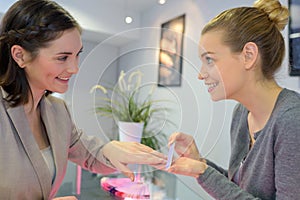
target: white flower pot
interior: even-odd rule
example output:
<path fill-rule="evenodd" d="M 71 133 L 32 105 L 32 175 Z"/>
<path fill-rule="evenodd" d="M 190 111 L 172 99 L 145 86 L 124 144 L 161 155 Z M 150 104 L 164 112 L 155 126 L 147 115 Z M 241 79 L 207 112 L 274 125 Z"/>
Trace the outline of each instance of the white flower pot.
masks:
<path fill-rule="evenodd" d="M 124 122 L 120 121 L 118 122 L 119 134 L 119 140 L 125 142 L 136 142 L 140 143 L 141 141 L 142 136 L 143 132 L 144 122 L 137 123 L 135 122 Z"/>

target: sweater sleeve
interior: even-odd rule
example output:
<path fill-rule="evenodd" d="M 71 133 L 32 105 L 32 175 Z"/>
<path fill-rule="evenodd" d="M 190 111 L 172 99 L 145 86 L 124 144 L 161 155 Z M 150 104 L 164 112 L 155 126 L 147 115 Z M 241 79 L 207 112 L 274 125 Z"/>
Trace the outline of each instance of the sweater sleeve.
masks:
<path fill-rule="evenodd" d="M 299 150 L 300 140 L 300 128 L 299 124 L 300 120 L 300 110 L 299 106 L 297 106 L 284 113 L 276 123 L 277 135 L 275 142 L 274 148 L 275 160 L 275 179 L 276 195 L 276 199 L 299 199 L 300 197 L 299 191 L 300 185 L 300 172 L 299 168 L 300 164 L 300 154 Z"/>
<path fill-rule="evenodd" d="M 218 171 L 220 173 L 227 177 L 228 177 L 228 171 L 217 165 L 213 162 L 207 159 L 206 160 L 207 165 L 208 165 L 212 167 Z"/>
<path fill-rule="evenodd" d="M 258 200 L 260 198 L 256 198 L 249 193 L 243 190 L 238 186 L 234 183 L 232 182 L 226 177 L 217 171 L 217 170 L 210 166 L 208 166 L 208 167 L 204 173 L 197 178 L 198 183 L 201 185 L 204 190 L 214 198 L 217 199 L 226 199 L 230 200 L 235 199 L 237 200 L 254 199 Z"/>

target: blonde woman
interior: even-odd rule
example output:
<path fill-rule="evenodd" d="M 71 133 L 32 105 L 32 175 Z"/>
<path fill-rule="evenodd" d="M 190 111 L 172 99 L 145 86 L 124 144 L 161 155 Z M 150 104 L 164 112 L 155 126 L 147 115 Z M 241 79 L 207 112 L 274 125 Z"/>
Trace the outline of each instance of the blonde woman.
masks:
<path fill-rule="evenodd" d="M 200 155 L 193 139 L 190 135 L 182 133 L 175 133 L 170 136 L 169 143 L 176 142 L 176 151 L 181 157 L 174 161 L 169 172 L 196 177 L 199 184 L 213 197 L 217 199 L 300 199 L 300 153 L 299 149 L 300 143 L 300 95 L 294 91 L 279 86 L 274 78 L 274 74 L 281 65 L 285 54 L 285 44 L 281 32 L 287 24 L 289 15 L 287 8 L 283 7 L 278 0 L 260 0 L 255 2 L 253 7 L 242 7 L 230 9 L 223 12 L 210 21 L 203 29 L 199 45 L 199 55 L 202 61 L 202 65 L 199 77 L 206 85 L 213 101 L 232 99 L 239 102 L 234 111 L 231 126 L 231 156 L 228 170 L 223 169 Z"/>

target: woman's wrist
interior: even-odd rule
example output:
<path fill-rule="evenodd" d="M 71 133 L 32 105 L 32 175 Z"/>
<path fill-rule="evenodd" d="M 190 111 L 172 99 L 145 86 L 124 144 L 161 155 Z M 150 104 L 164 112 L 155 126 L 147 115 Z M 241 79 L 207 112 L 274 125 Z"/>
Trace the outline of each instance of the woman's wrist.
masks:
<path fill-rule="evenodd" d="M 106 143 L 108 144 L 105 144 L 101 150 L 101 154 L 105 165 L 111 167 L 111 168 L 115 168 L 115 167 L 111 162 L 109 158 L 108 158 L 106 154 L 105 156 L 105 151 L 109 151 L 106 149 L 110 147 L 107 146 L 111 144 L 110 143 Z"/>
<path fill-rule="evenodd" d="M 193 174 L 193 177 L 197 178 L 201 176 L 203 174 L 204 174 L 208 166 L 206 163 L 199 161 L 201 162 L 197 164 L 197 167 L 195 167 L 195 170 Z"/>
<path fill-rule="evenodd" d="M 199 161 L 201 162 L 201 170 L 199 174 L 199 176 L 203 174 L 206 170 L 208 168 L 208 164 L 207 166 L 206 162 Z"/>
<path fill-rule="evenodd" d="M 206 159 L 201 157 L 198 159 L 198 160 L 204 163 L 207 163 Z"/>

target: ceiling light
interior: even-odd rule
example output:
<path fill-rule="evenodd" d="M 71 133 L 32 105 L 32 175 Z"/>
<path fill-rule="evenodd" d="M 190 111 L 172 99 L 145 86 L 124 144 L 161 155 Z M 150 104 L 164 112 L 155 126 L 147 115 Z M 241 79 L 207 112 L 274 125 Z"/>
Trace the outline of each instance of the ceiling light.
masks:
<path fill-rule="evenodd" d="M 132 17 L 128 16 L 125 17 L 125 22 L 128 24 L 132 23 L 133 20 Z"/>
<path fill-rule="evenodd" d="M 166 0 L 158 0 L 158 3 L 162 5 L 166 3 Z"/>

